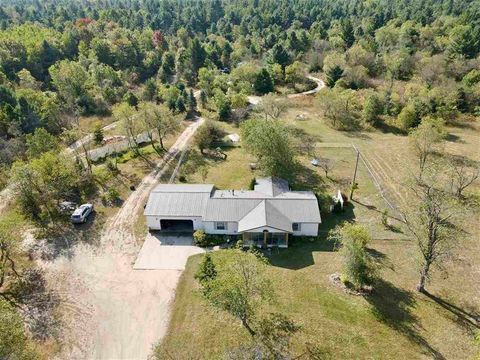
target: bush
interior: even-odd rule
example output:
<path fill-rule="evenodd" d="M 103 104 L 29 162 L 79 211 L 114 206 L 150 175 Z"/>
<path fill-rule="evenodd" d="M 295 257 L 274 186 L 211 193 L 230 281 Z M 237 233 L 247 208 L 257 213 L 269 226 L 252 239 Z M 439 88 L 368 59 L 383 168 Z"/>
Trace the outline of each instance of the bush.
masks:
<path fill-rule="evenodd" d="M 205 234 L 204 230 L 196 230 L 193 234 L 194 244 L 198 246 L 203 247 L 207 246 L 206 243 L 206 232 Z"/>
<path fill-rule="evenodd" d="M 377 266 L 369 252 L 367 250 L 367 246 L 371 238 L 366 228 L 360 225 L 352 224 L 349 223 L 342 226 L 338 226 L 329 236 L 329 238 L 335 240 L 341 247 L 340 251 L 344 260 L 343 270 L 341 277 L 343 283 L 357 290 L 363 289 L 367 286 L 372 285 L 377 276 Z"/>
<path fill-rule="evenodd" d="M 106 163 L 106 169 L 114 176 L 118 175 L 120 172 L 119 168 L 118 170 L 117 162 L 111 159 L 108 159 Z"/>
<path fill-rule="evenodd" d="M 211 247 L 226 243 L 226 242 L 232 238 L 228 235 L 206 234 L 205 231 L 200 229 L 201 230 L 196 230 L 193 235 L 195 245 L 201 247 Z"/>
<path fill-rule="evenodd" d="M 206 253 L 203 258 L 194 276 L 204 287 L 208 281 L 212 280 L 216 277 L 217 273 L 215 266 L 215 265 L 212 260 L 210 253 Z"/>
<path fill-rule="evenodd" d="M 94 130 L 93 135 L 94 142 L 98 145 L 102 143 L 104 139 L 104 135 L 102 127 L 99 125 L 97 125 Z"/>
<path fill-rule="evenodd" d="M 112 187 L 108 189 L 104 196 L 106 202 L 111 205 L 118 203 L 121 199 L 120 200 L 120 195 L 117 189 Z"/>
<path fill-rule="evenodd" d="M 321 213 L 328 213 L 330 212 L 330 208 L 332 201 L 332 196 L 325 192 L 315 193 L 319 206 Z"/>
<path fill-rule="evenodd" d="M 254 190 L 255 184 L 256 186 L 256 179 L 257 178 L 253 177 L 250 182 L 249 185 L 249 190 Z"/>
<path fill-rule="evenodd" d="M 389 217 L 388 210 L 385 209 L 382 213 L 382 217 L 381 222 L 382 220 L 382 225 L 386 228 L 388 228 L 389 227 L 388 218 Z"/>

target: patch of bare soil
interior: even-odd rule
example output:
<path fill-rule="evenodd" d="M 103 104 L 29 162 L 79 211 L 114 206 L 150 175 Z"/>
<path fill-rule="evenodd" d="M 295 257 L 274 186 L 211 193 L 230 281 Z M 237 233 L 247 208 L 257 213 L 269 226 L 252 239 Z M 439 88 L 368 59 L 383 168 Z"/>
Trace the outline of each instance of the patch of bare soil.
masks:
<path fill-rule="evenodd" d="M 63 351 L 56 357 L 60 359 L 145 359 L 151 351 L 152 346 L 165 333 L 169 316 L 169 304 L 173 298 L 175 289 L 181 272 L 172 270 L 133 270 L 132 266 L 139 248 L 134 233 L 134 225 L 150 192 L 167 169 L 169 164 L 185 146 L 203 120 L 199 118 L 182 133 L 166 155 L 155 171 L 146 176 L 112 219 L 108 221 L 102 233 L 99 245 L 95 246 L 83 242 L 75 244 L 68 256 L 59 256 L 55 260 L 42 262 L 49 283 L 60 297 L 60 316 L 64 327 L 62 339 Z"/>

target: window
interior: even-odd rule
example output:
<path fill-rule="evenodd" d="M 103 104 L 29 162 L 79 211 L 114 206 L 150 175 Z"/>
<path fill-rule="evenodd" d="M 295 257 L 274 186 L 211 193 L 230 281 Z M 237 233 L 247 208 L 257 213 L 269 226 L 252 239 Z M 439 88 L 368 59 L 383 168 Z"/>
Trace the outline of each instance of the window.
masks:
<path fill-rule="evenodd" d="M 292 225 L 293 231 L 300 231 L 301 229 L 301 224 L 299 223 L 293 223 Z"/>
<path fill-rule="evenodd" d="M 215 229 L 218 230 L 226 230 L 227 228 L 227 223 L 225 222 L 215 222 Z"/>

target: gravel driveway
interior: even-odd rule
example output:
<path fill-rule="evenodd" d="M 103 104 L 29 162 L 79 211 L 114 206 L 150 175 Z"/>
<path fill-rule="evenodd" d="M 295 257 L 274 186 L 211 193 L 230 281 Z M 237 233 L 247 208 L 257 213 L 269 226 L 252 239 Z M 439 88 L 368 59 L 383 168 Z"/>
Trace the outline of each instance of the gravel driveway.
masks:
<path fill-rule="evenodd" d="M 75 246 L 72 257 L 59 257 L 55 261 L 43 263 L 49 282 L 62 297 L 60 314 L 66 327 L 62 332 L 64 336 L 62 352 L 58 355 L 58 359 L 146 359 L 151 352 L 153 346 L 166 332 L 169 316 L 169 305 L 173 297 L 182 270 L 134 270 L 133 266 L 139 250 L 133 228 L 136 216 L 141 216 L 144 204 L 150 192 L 167 169 L 169 165 L 184 148 L 197 129 L 203 122 L 203 118 L 197 118 L 180 136 L 160 163 L 155 171 L 145 177 L 137 188 L 126 200 L 118 212 L 106 225 L 102 232 L 99 248 L 81 244 Z"/>

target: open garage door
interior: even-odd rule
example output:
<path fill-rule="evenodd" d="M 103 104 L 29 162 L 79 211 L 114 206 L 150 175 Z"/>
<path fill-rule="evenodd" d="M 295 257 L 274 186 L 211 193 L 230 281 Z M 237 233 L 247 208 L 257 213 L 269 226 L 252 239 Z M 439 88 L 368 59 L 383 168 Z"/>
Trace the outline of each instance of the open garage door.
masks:
<path fill-rule="evenodd" d="M 161 229 L 162 231 L 181 232 L 193 232 L 193 221 L 191 220 L 168 219 L 162 219 L 161 221 L 160 219 Z"/>

